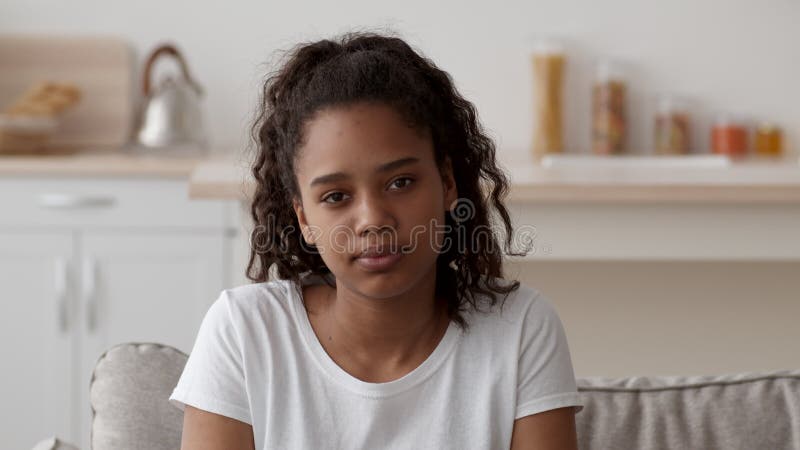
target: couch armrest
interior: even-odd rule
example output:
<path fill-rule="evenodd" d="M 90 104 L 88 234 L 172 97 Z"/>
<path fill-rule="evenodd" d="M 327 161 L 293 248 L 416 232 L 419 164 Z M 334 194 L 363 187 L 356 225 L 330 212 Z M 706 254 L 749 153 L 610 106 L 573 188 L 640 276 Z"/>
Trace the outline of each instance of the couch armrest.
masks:
<path fill-rule="evenodd" d="M 80 450 L 78 447 L 72 444 L 66 442 L 54 436 L 43 440 L 37 443 L 31 450 Z"/>

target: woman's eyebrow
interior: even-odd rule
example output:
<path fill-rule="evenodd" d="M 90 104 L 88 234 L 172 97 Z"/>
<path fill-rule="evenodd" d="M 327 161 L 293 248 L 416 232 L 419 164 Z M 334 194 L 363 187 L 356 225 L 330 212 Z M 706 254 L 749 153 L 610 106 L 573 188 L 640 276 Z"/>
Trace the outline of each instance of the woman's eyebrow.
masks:
<path fill-rule="evenodd" d="M 418 157 L 405 157 L 377 166 L 374 172 L 379 173 L 387 172 L 400 167 L 420 162 Z M 350 178 L 350 174 L 343 172 L 337 172 L 320 176 L 313 179 L 310 184 L 311 187 L 321 184 L 330 183 Z"/>

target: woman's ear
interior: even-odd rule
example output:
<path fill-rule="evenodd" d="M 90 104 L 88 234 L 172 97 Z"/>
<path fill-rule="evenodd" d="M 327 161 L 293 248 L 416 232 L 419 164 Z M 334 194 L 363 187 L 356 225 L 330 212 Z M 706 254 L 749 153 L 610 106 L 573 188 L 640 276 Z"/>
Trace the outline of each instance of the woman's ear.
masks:
<path fill-rule="evenodd" d="M 445 158 L 442 176 L 444 198 L 444 202 L 447 210 L 449 210 L 453 204 L 458 198 L 458 193 L 451 160 L 449 156 L 446 156 Z"/>
<path fill-rule="evenodd" d="M 308 223 L 306 218 L 304 209 L 300 200 L 296 199 L 292 199 L 292 206 L 296 216 L 297 217 L 301 232 L 305 241 L 310 244 L 314 245 L 313 239 L 310 235 Z"/>

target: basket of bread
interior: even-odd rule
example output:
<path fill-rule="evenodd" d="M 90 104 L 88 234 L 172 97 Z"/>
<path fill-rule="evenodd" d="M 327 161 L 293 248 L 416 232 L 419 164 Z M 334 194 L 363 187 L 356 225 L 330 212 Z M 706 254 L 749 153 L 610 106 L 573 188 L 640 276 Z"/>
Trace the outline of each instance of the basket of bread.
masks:
<path fill-rule="evenodd" d="M 48 145 L 52 136 L 58 131 L 63 114 L 78 103 L 81 97 L 81 91 L 75 84 L 51 81 L 42 81 L 33 85 L 23 93 L 0 113 L 0 154 L 43 154 L 48 152 Z"/>

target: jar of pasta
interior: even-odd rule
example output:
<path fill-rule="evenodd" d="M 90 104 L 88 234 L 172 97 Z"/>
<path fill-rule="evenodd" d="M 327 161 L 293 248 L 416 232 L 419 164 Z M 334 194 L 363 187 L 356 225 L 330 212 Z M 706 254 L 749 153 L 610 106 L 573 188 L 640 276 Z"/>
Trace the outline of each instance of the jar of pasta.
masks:
<path fill-rule="evenodd" d="M 559 153 L 563 151 L 562 132 L 562 97 L 564 70 L 566 59 L 565 53 L 561 45 L 553 41 L 539 41 L 535 46 L 532 57 L 532 62 L 534 78 L 534 91 L 535 119 L 532 152 L 535 163 L 539 162 L 542 156 L 551 153 Z"/>
<path fill-rule="evenodd" d="M 596 74 L 592 92 L 592 149 L 593 153 L 602 155 L 619 154 L 623 152 L 626 135 L 626 115 L 625 111 L 626 93 L 626 84 L 617 64 L 610 62 L 603 62 L 597 66 Z"/>
<path fill-rule="evenodd" d="M 656 114 L 654 133 L 655 153 L 662 155 L 670 155 L 685 154 L 689 153 L 690 141 L 690 116 L 686 102 L 674 96 L 664 96 L 660 98 Z"/>

